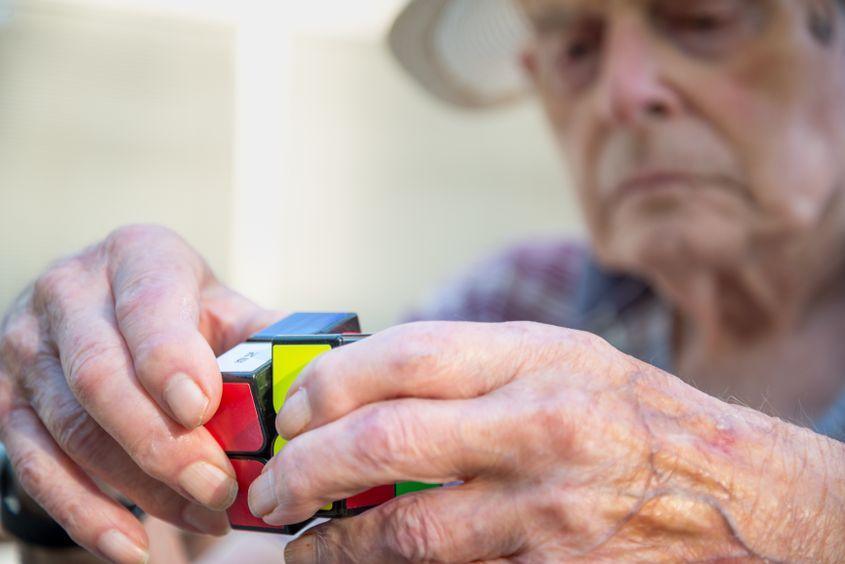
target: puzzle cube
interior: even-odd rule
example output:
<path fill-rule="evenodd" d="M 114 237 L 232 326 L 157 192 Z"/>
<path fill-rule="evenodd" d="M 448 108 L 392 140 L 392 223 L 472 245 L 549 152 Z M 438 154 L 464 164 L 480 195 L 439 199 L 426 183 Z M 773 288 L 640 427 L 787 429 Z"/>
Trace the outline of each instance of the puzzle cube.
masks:
<path fill-rule="evenodd" d="M 288 390 L 301 371 L 311 360 L 333 348 L 363 339 L 357 315 L 353 313 L 295 313 L 259 332 L 219 357 L 218 363 L 223 379 L 222 396 L 219 408 L 206 427 L 228 455 L 236 474 L 239 488 L 237 498 L 228 511 L 231 527 L 239 529 L 295 534 L 311 521 L 280 527 L 270 526 L 250 513 L 247 502 L 249 486 L 272 456 L 283 449 L 286 441 L 275 432 L 275 415 L 281 410 Z M 346 499 L 336 501 L 321 508 L 314 517 L 344 517 L 356 514 L 403 494 L 438 485 L 411 482 L 376 487 Z"/>

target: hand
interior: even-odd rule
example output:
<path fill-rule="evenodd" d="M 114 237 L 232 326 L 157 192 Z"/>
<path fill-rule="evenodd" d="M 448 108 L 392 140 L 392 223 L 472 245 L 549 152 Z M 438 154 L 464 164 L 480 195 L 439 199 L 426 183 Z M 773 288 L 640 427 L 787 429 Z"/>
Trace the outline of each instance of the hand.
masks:
<path fill-rule="evenodd" d="M 116 562 L 139 562 L 146 556 L 147 538 L 139 521 L 98 486 L 106 486 L 138 504 L 145 512 L 195 532 L 222 534 L 229 528 L 223 510 L 233 501 L 237 487 L 229 460 L 202 425 L 214 414 L 220 399 L 222 382 L 214 356 L 275 319 L 277 315 L 263 310 L 218 283 L 201 257 L 174 233 L 159 227 L 120 228 L 104 241 L 50 267 L 12 307 L 0 326 L 0 434 L 22 486 L 80 545 Z"/>
<path fill-rule="evenodd" d="M 535 324 L 420 323 L 398 327 L 320 356 L 302 372 L 276 422 L 280 435 L 292 439 L 249 489 L 250 509 L 273 525 L 304 520 L 324 504 L 381 484 L 407 480 L 464 484 L 407 494 L 352 518 L 337 520 L 316 528 L 287 547 L 287 562 L 380 561 L 466 561 L 506 559 L 525 561 L 601 560 L 664 561 L 757 557 L 778 560 L 832 560 L 842 557 L 844 473 L 842 445 L 745 408 L 729 405 L 704 394 L 661 371 L 625 355 L 591 334 Z"/>

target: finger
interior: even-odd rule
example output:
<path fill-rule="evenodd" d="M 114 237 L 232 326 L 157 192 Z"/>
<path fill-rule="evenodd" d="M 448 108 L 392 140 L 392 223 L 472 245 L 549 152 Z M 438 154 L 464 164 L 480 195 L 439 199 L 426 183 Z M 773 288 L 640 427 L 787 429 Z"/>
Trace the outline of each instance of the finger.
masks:
<path fill-rule="evenodd" d="M 330 562 L 472 562 L 513 556 L 522 551 L 525 541 L 524 523 L 509 495 L 478 484 L 469 484 L 458 487 L 428 490 L 400 497 L 352 518 L 334 520 L 309 530 L 285 548 L 286 564 L 301 564 Z"/>
<path fill-rule="evenodd" d="M 366 406 L 339 420 L 308 432 L 287 443 L 282 451 L 271 460 L 249 489 L 249 502 L 252 512 L 272 524 L 294 523 L 306 519 L 326 503 L 345 498 L 375 486 L 407 480 L 433 483 L 472 479 L 477 476 L 514 472 L 519 465 L 501 430 L 520 423 L 512 418 L 518 414 L 503 413 L 498 403 L 481 398 L 473 400 L 437 400 L 403 399 Z"/>
<path fill-rule="evenodd" d="M 108 275 L 113 295 L 117 324 L 132 357 L 137 378 L 160 407 L 187 428 L 195 428 L 207 421 L 218 407 L 222 385 L 213 350 L 199 330 L 200 314 L 200 291 L 213 278 L 206 264 L 183 240 L 170 231 L 147 227 L 123 228 L 111 236 L 106 246 L 108 254 Z"/>
<path fill-rule="evenodd" d="M 526 346 L 529 341 L 543 339 L 550 344 L 569 336 L 564 330 L 526 323 L 492 324 L 424 322 L 395 327 L 353 344 L 338 348 L 318 357 L 307 366 L 288 392 L 288 398 L 277 418 L 277 429 L 280 435 L 289 439 L 304 431 L 337 419 L 363 405 L 383 400 L 404 397 L 451 399 L 476 397 L 507 384 L 531 363 L 539 360 L 534 351 L 549 351 L 552 347 Z"/>
<path fill-rule="evenodd" d="M 64 284 L 43 285 L 37 295 L 36 304 L 43 313 L 45 330 L 58 350 L 63 371 L 69 387 L 82 407 L 107 432 L 114 438 L 144 472 L 164 483 L 186 497 L 215 510 L 225 509 L 233 500 L 238 489 L 231 465 L 220 447 L 203 427 L 187 431 L 159 409 L 146 392 L 135 376 L 132 360 L 116 327 L 109 296 L 104 295 L 100 281 L 83 270 L 63 278 Z"/>
<path fill-rule="evenodd" d="M 21 381 L 22 390 L 43 424 L 54 440 L 87 474 L 116 490 L 139 506 L 148 514 L 167 521 L 182 528 L 203 534 L 221 535 L 228 531 L 228 521 L 224 513 L 210 510 L 186 499 L 167 486 L 143 472 L 112 437 L 105 432 L 83 409 L 68 387 L 56 358 L 45 354 L 38 356 L 39 360 L 28 365 L 27 372 L 32 376 Z"/>
<path fill-rule="evenodd" d="M 34 412 L 27 407 L 16 407 L 7 412 L 2 422 L 2 438 L 19 481 L 28 494 L 47 511 L 54 520 L 66 530 L 73 540 L 85 548 L 111 561 L 130 563 L 146 562 L 148 554 L 148 540 L 142 526 L 132 514 L 105 494 L 57 447 L 38 420 Z"/>

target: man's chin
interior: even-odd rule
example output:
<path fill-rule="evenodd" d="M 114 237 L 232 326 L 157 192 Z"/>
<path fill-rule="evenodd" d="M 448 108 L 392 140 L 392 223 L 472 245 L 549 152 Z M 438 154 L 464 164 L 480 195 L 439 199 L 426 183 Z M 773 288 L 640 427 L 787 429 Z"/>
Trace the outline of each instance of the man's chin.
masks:
<path fill-rule="evenodd" d="M 675 272 L 690 272 L 697 270 L 721 270 L 737 268 L 747 255 L 747 238 L 743 230 L 734 222 L 699 216 L 694 218 L 671 217 L 616 223 L 602 239 L 596 242 L 596 250 L 601 261 L 614 268 L 649 278 L 653 275 L 665 275 Z"/>

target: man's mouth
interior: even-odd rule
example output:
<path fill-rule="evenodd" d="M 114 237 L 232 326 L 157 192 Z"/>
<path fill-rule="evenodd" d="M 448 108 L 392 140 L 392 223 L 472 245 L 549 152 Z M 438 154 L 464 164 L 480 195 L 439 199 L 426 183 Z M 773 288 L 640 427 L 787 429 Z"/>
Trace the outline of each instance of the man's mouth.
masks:
<path fill-rule="evenodd" d="M 701 177 L 684 173 L 668 171 L 645 171 L 628 177 L 618 184 L 612 191 L 612 197 L 617 198 L 664 191 L 691 188 Z"/>
<path fill-rule="evenodd" d="M 637 196 L 653 196 L 672 195 L 686 192 L 697 187 L 714 187 L 732 190 L 736 189 L 736 183 L 730 179 L 721 175 L 709 175 L 667 170 L 646 170 L 629 176 L 620 182 L 611 190 L 609 195 L 611 200 L 617 200 Z"/>

